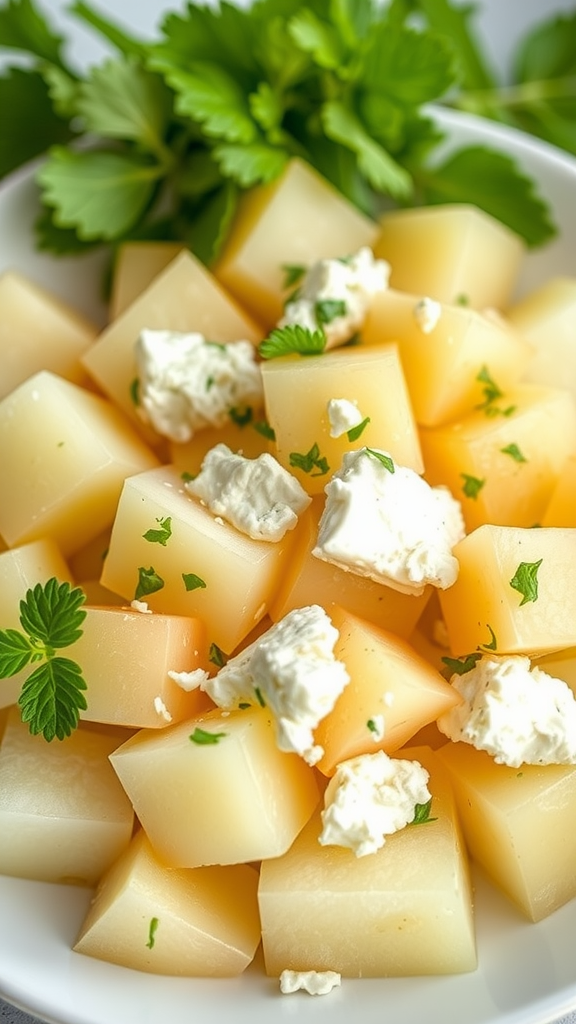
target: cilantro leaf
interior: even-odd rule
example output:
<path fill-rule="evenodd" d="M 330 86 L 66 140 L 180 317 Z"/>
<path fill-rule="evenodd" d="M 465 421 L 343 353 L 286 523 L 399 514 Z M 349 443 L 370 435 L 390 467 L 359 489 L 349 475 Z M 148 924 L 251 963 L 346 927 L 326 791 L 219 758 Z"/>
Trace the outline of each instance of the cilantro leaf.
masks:
<path fill-rule="evenodd" d="M 510 444 L 500 449 L 501 453 L 509 455 L 515 461 L 519 463 L 525 463 L 528 461 L 516 443 L 510 443 Z"/>
<path fill-rule="evenodd" d="M 482 146 L 470 146 L 459 151 L 450 157 L 440 166 L 426 172 L 423 182 L 423 200 L 430 204 L 465 202 L 474 204 L 504 223 L 524 239 L 529 247 L 543 244 L 556 234 L 556 226 L 551 222 L 546 204 L 536 195 L 532 182 L 524 176 L 510 157 Z"/>
<path fill-rule="evenodd" d="M 340 101 L 334 100 L 324 104 L 321 110 L 322 123 L 327 137 L 352 150 L 357 157 L 358 167 L 369 183 L 375 190 L 390 194 L 393 198 L 406 200 L 412 193 L 412 179 L 408 171 L 399 165 L 389 153 L 371 137 L 357 115 Z"/>
<path fill-rule="evenodd" d="M 4 75 L 0 75 L 0 109 L 2 113 L 2 129 L 0 133 L 0 177 L 4 176 L 28 161 L 45 152 L 51 145 L 68 141 L 73 135 L 66 123 L 54 113 L 50 99 L 48 87 L 41 73 L 17 68 L 9 68 Z M 35 124 L 35 131 L 30 131 L 30 124 Z"/>
<path fill-rule="evenodd" d="M 20 622 L 26 633 L 33 639 L 49 649 L 57 649 L 71 645 L 82 636 L 81 626 L 87 614 L 81 607 L 86 597 L 80 588 L 72 588 L 70 583 L 66 582 L 59 583 L 55 578 L 51 578 L 45 585 L 39 584 L 26 592 L 26 596 L 20 603 Z"/>
<path fill-rule="evenodd" d="M 326 344 L 326 337 L 322 330 L 312 331 L 298 324 L 294 324 L 272 330 L 266 339 L 259 344 L 258 351 L 263 358 L 268 359 L 289 354 L 297 353 L 303 355 L 317 355 L 324 351 Z"/>
<path fill-rule="evenodd" d="M 134 59 L 106 60 L 102 65 L 91 69 L 89 77 L 81 86 L 78 101 L 78 113 L 84 118 L 87 131 L 106 137 L 136 141 L 151 152 L 164 152 L 163 138 L 171 111 L 171 97 L 160 76 L 146 70 Z"/>
<path fill-rule="evenodd" d="M 519 564 L 513 577 L 508 584 L 522 595 L 522 599 L 520 603 L 520 607 L 529 602 L 536 602 L 538 599 L 538 572 L 543 560 L 542 558 L 533 563 L 522 562 Z"/>
<path fill-rule="evenodd" d="M 54 224 L 53 217 L 54 211 L 48 207 L 43 207 L 34 225 L 36 246 L 41 251 L 45 251 L 60 255 L 80 254 L 90 251 L 98 244 L 98 240 L 85 241 L 79 238 L 75 230 L 71 228 L 61 228 Z"/>
<path fill-rule="evenodd" d="M 486 482 L 486 480 L 469 474 L 461 473 L 460 476 L 463 480 L 462 490 L 465 496 L 476 501 L 479 494 Z"/>
<path fill-rule="evenodd" d="M 258 8 L 263 8 L 262 17 L 265 12 L 265 5 L 256 3 L 254 12 L 245 10 L 224 0 L 212 9 L 205 5 L 188 4 L 184 14 L 169 12 L 161 26 L 163 40 L 152 48 L 153 60 L 167 61 L 185 69 L 198 60 L 212 62 L 225 68 L 245 83 L 247 76 L 258 73 L 254 55 L 254 30 Z M 274 9 L 279 5 L 275 0 Z"/>
<path fill-rule="evenodd" d="M 21 711 L 22 721 L 29 724 L 31 734 L 42 734 L 49 743 L 55 738 L 63 740 L 77 727 L 79 719 L 79 711 L 88 708 L 83 692 L 87 687 L 80 668 L 76 663 L 67 658 L 55 657 L 38 666 L 25 681 L 18 701 Z"/>
<path fill-rule="evenodd" d="M 122 155 L 114 152 L 96 151 L 75 152 L 62 147 L 52 147 L 46 164 L 38 172 L 37 179 L 43 191 L 43 202 L 54 209 L 53 220 L 57 227 L 68 228 L 73 227 L 82 240 L 102 239 L 109 240 L 120 237 L 132 227 L 152 199 L 155 182 L 160 173 L 159 169 L 136 156 Z"/>
<path fill-rule="evenodd" d="M 61 55 L 63 40 L 61 36 L 52 31 L 46 20 L 30 0 L 8 0 L 8 4 L 0 9 L 0 45 L 5 48 L 13 49 L 31 54 L 43 60 L 63 68 L 65 67 Z"/>

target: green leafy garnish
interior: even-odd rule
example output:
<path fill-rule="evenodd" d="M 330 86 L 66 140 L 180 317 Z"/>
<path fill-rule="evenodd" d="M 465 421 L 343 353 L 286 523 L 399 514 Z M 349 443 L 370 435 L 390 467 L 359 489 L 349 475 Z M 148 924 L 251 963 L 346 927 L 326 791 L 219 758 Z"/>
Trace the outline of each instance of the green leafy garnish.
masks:
<path fill-rule="evenodd" d="M 242 428 L 250 424 L 253 418 L 253 409 L 249 406 L 239 408 L 233 407 L 228 410 L 230 418 L 234 424 L 241 428 Z"/>
<path fill-rule="evenodd" d="M 314 312 L 316 321 L 320 326 L 329 324 L 335 319 L 346 315 L 346 303 L 344 300 L 324 299 L 316 302 L 314 306 Z"/>
<path fill-rule="evenodd" d="M 375 736 L 379 736 L 380 730 L 377 724 L 373 719 L 369 719 L 366 724 L 369 731 L 373 733 Z"/>
<path fill-rule="evenodd" d="M 194 573 L 182 573 L 182 577 L 186 591 L 189 592 L 199 589 L 204 589 L 207 585 L 203 579 Z"/>
<path fill-rule="evenodd" d="M 141 388 L 139 377 L 134 377 L 130 384 L 129 391 L 131 401 L 134 406 L 138 407 L 140 404 L 140 386 Z"/>
<path fill-rule="evenodd" d="M 473 670 L 477 662 L 482 657 L 478 651 L 458 658 L 453 658 L 445 656 L 440 659 L 444 663 L 451 674 L 463 675 Z"/>
<path fill-rule="evenodd" d="M 284 272 L 283 288 L 285 290 L 299 284 L 306 273 L 306 267 L 301 265 L 289 264 L 283 264 L 282 269 Z"/>
<path fill-rule="evenodd" d="M 370 417 L 365 417 L 360 423 L 350 429 L 346 432 L 348 440 L 351 442 L 355 442 L 362 434 L 370 421 Z"/>
<path fill-rule="evenodd" d="M 138 583 L 135 592 L 135 599 L 139 600 L 149 595 L 159 591 L 164 588 L 165 582 L 151 565 L 148 569 L 141 567 L 138 568 Z"/>
<path fill-rule="evenodd" d="M 220 742 L 221 739 L 226 737 L 228 734 L 224 732 L 211 732 L 198 727 L 196 727 L 189 737 L 191 741 L 199 745 L 214 745 Z"/>
<path fill-rule="evenodd" d="M 219 668 L 223 667 L 227 663 L 228 659 L 227 655 L 214 643 L 211 643 L 209 650 L 209 661 Z"/>
<path fill-rule="evenodd" d="M 462 486 L 462 490 L 465 496 L 474 500 L 476 500 L 479 493 L 486 483 L 485 479 L 475 477 L 469 474 L 461 473 L 460 475 L 464 482 Z"/>
<path fill-rule="evenodd" d="M 147 948 L 152 949 L 155 944 L 155 940 L 156 932 L 158 928 L 159 924 L 159 919 L 156 917 L 152 917 L 149 924 L 148 940 L 146 943 Z"/>
<path fill-rule="evenodd" d="M 511 442 L 510 444 L 500 449 L 501 453 L 509 455 L 515 461 L 519 463 L 525 463 L 528 461 L 521 451 L 517 444 Z"/>
<path fill-rule="evenodd" d="M 483 366 L 475 379 L 482 384 L 482 389 L 484 397 L 484 402 L 476 407 L 478 409 L 486 409 L 499 398 L 503 397 L 503 393 L 491 376 L 487 367 Z"/>
<path fill-rule="evenodd" d="M 365 455 L 366 454 L 380 462 L 392 475 L 395 471 L 395 466 L 392 458 L 384 453 L 368 447 L 364 448 Z"/>
<path fill-rule="evenodd" d="M 513 577 L 509 582 L 510 586 L 522 595 L 521 606 L 527 603 L 537 601 L 538 597 L 538 572 L 543 560 L 542 558 L 533 563 L 522 562 L 519 564 Z"/>
<path fill-rule="evenodd" d="M 261 691 L 259 687 L 255 686 L 254 689 L 255 695 L 258 702 L 261 707 L 266 707 L 266 703 Z"/>
<path fill-rule="evenodd" d="M 487 622 L 486 626 L 490 634 L 490 642 L 478 646 L 486 650 L 497 651 L 497 638 L 491 626 Z"/>
<path fill-rule="evenodd" d="M 256 421 L 252 423 L 253 428 L 264 437 L 269 440 L 274 441 L 276 438 L 275 431 L 265 419 L 260 421 Z"/>
<path fill-rule="evenodd" d="M 431 813 L 432 797 L 426 803 L 422 804 L 417 803 L 415 806 L 415 810 L 414 817 L 408 825 L 419 825 L 429 823 L 438 820 L 436 817 L 431 817 Z"/>
<path fill-rule="evenodd" d="M 39 663 L 24 682 L 18 700 L 22 721 L 28 724 L 32 735 L 41 734 L 49 742 L 56 738 L 63 740 L 77 727 L 80 711 L 88 708 L 83 692 L 87 687 L 80 666 L 72 660 L 59 656 L 56 652 L 75 643 L 82 635 L 81 626 L 87 613 L 81 607 L 85 600 L 83 591 L 67 582 L 60 583 L 53 576 L 45 585 L 39 584 L 27 591 L 24 599 L 20 601 L 20 622 L 23 632 L 13 629 L 0 630 L 0 677 L 12 677 L 29 665 Z"/>
<path fill-rule="evenodd" d="M 258 347 L 259 354 L 266 359 L 297 353 L 304 356 L 321 354 L 324 350 L 326 345 L 326 337 L 322 330 L 313 331 L 296 324 L 273 329 L 267 338 L 262 341 Z"/>
<path fill-rule="evenodd" d="M 159 525 L 159 529 L 153 528 L 146 531 L 143 535 L 143 539 L 144 539 L 151 543 L 158 543 L 162 546 L 165 547 L 172 534 L 172 521 L 171 517 L 167 517 L 163 518 L 157 518 L 156 521 Z"/>
<path fill-rule="evenodd" d="M 310 450 L 306 453 L 289 452 L 289 465 L 313 476 L 322 476 L 329 472 L 330 467 L 325 457 L 321 456 L 320 450 L 318 444 L 314 443 Z"/>

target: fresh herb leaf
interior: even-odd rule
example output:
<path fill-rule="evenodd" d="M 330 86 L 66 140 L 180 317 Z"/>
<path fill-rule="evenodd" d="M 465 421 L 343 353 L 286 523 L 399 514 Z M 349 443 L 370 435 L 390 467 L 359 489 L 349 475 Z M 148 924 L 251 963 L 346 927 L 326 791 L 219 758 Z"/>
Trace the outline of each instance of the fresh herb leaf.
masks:
<path fill-rule="evenodd" d="M 351 442 L 356 442 L 362 434 L 367 426 L 370 422 L 370 417 L 365 417 L 360 423 L 355 426 L 351 428 L 346 432 L 348 440 Z"/>
<path fill-rule="evenodd" d="M 517 444 L 511 442 L 510 444 L 500 449 L 501 453 L 509 455 L 515 461 L 519 463 L 525 463 L 528 461 L 521 451 Z"/>
<path fill-rule="evenodd" d="M 326 337 L 322 330 L 313 331 L 296 324 L 273 329 L 266 339 L 261 342 L 258 347 L 259 354 L 266 359 L 275 358 L 279 356 L 296 353 L 303 355 L 317 355 L 324 351 L 326 344 Z"/>
<path fill-rule="evenodd" d="M 275 441 L 276 437 L 274 429 L 270 426 L 268 422 L 264 420 L 260 421 L 255 421 L 252 425 L 256 431 L 268 440 Z"/>
<path fill-rule="evenodd" d="M 399 164 L 389 152 L 373 138 L 356 113 L 340 101 L 332 100 L 324 104 L 321 111 L 322 125 L 327 137 L 333 141 L 351 150 L 355 155 L 358 167 L 368 183 L 375 191 L 386 193 L 401 201 L 407 201 L 412 195 L 412 180 L 408 171 Z"/>
<path fill-rule="evenodd" d="M 189 737 L 191 741 L 199 745 L 214 745 L 220 742 L 221 739 L 226 737 L 228 734 L 224 732 L 211 732 L 198 727 L 196 727 Z"/>
<path fill-rule="evenodd" d="M 135 599 L 139 600 L 144 597 L 162 590 L 165 585 L 164 581 L 151 565 L 148 569 L 141 567 L 138 568 L 138 583 L 135 592 Z"/>
<path fill-rule="evenodd" d="M 289 452 L 289 465 L 295 468 L 298 468 L 312 476 L 322 476 L 329 472 L 330 467 L 325 457 L 321 456 L 318 444 L 314 443 L 310 450 L 306 453 Z"/>
<path fill-rule="evenodd" d="M 0 10 L 0 46 L 31 54 L 43 61 L 65 68 L 61 54 L 63 38 L 52 30 L 46 20 L 31 0 L 8 0 L 7 4 Z"/>
<path fill-rule="evenodd" d="M 444 663 L 451 674 L 463 675 L 473 670 L 477 662 L 482 657 L 478 651 L 458 658 L 453 658 L 445 656 L 440 659 Z"/>
<path fill-rule="evenodd" d="M 395 473 L 395 466 L 392 458 L 384 453 L 371 448 L 365 447 L 364 453 L 375 459 L 385 466 L 386 469 L 391 473 Z"/>
<path fill-rule="evenodd" d="M 306 273 L 306 267 L 301 265 L 289 264 L 283 264 L 282 269 L 284 272 L 284 279 L 282 287 L 285 290 L 294 286 L 300 282 Z"/>
<path fill-rule="evenodd" d="M 346 315 L 347 306 L 344 300 L 323 299 L 316 302 L 314 308 L 315 319 L 319 325 L 329 324 L 335 319 Z"/>
<path fill-rule="evenodd" d="M 465 496 L 473 500 L 477 500 L 479 494 L 487 481 L 484 479 L 475 477 L 469 474 L 461 473 L 460 476 L 463 480 L 462 490 Z"/>
<path fill-rule="evenodd" d="M 230 418 L 234 424 L 241 428 L 245 427 L 253 421 L 253 409 L 249 406 L 242 408 L 233 407 L 229 409 L 229 414 Z"/>
<path fill-rule="evenodd" d="M 25 681 L 18 701 L 21 711 L 22 722 L 28 723 L 31 734 L 42 734 L 49 743 L 55 738 L 63 740 L 77 727 L 79 719 L 79 711 L 88 708 L 83 692 L 87 687 L 80 666 L 70 659 L 59 657 L 50 657 L 47 661 L 37 667 Z"/>
<path fill-rule="evenodd" d="M 380 734 L 380 730 L 377 724 L 373 719 L 369 719 L 366 724 L 370 732 L 377 736 Z"/>
<path fill-rule="evenodd" d="M 509 582 L 510 586 L 522 595 L 520 606 L 530 602 L 536 602 L 538 598 L 538 572 L 543 560 L 542 558 L 533 563 L 522 562 L 519 564 L 513 577 Z"/>
<path fill-rule="evenodd" d="M 228 659 L 227 655 L 214 643 L 211 643 L 209 650 L 209 661 L 220 668 L 227 664 Z"/>
<path fill-rule="evenodd" d="M 430 800 L 423 804 L 415 803 L 415 811 L 413 820 L 408 824 L 413 825 L 417 825 L 429 823 L 438 820 L 436 817 L 431 817 L 431 813 L 432 797 Z"/>
<path fill-rule="evenodd" d="M 49 656 L 53 650 L 68 647 L 82 636 L 81 626 L 87 614 L 81 607 L 86 598 L 80 587 L 72 588 L 68 582 L 59 583 L 53 576 L 45 585 L 38 584 L 27 591 L 25 599 L 20 602 L 20 621 L 24 630 L 36 645 L 40 645 L 45 656 Z"/>
<path fill-rule="evenodd" d="M 497 651 L 497 638 L 491 626 L 487 622 L 486 626 L 490 634 L 490 642 L 485 644 L 480 644 L 479 647 L 488 650 Z"/>
<path fill-rule="evenodd" d="M 156 917 L 152 917 L 149 924 L 148 940 L 146 943 L 147 948 L 152 949 L 155 944 L 155 938 L 156 934 L 159 924 L 159 919 Z"/>
<path fill-rule="evenodd" d="M 258 702 L 261 707 L 266 707 L 266 703 L 261 691 L 259 687 L 255 686 L 254 689 L 255 695 Z"/>
<path fill-rule="evenodd" d="M 163 519 L 158 517 L 156 521 L 159 525 L 159 529 L 153 528 L 149 529 L 143 534 L 143 538 L 151 543 L 158 543 L 165 548 L 172 534 L 172 517 L 166 517 Z"/>
<path fill-rule="evenodd" d="M 223 63 L 207 60 L 197 60 L 190 63 L 185 71 L 159 58 L 151 58 L 149 63 L 152 68 L 163 73 L 166 83 L 175 93 L 175 112 L 183 118 L 188 117 L 201 125 L 206 135 L 213 139 L 246 144 L 255 141 L 258 135 L 257 127 L 251 115 L 247 98 L 239 82 Z"/>
<path fill-rule="evenodd" d="M 135 377 L 131 382 L 129 388 L 130 398 L 134 406 L 140 406 L 140 387 L 141 387 L 139 378 Z"/>
<path fill-rule="evenodd" d="M 189 592 L 199 589 L 204 589 L 207 585 L 205 581 L 197 575 L 193 573 L 182 573 L 182 577 L 186 591 Z"/>
<path fill-rule="evenodd" d="M 54 111 L 48 87 L 42 74 L 9 67 L 0 78 L 0 109 L 2 113 L 2 130 L 0 134 L 0 177 L 3 177 L 28 161 L 44 153 L 50 145 L 67 141 L 74 135 L 67 124 Z M 30 123 L 38 123 L 34 132 L 29 132 Z"/>
<path fill-rule="evenodd" d="M 174 158 L 163 142 L 171 110 L 171 97 L 161 77 L 146 70 L 134 59 L 124 59 L 106 60 L 102 65 L 92 68 L 86 81 L 82 83 L 77 104 L 78 112 L 84 119 L 86 130 L 106 138 L 117 138 L 133 141 L 166 162 L 167 169 L 171 168 Z"/>
<path fill-rule="evenodd" d="M 11 677 L 21 671 L 31 661 L 37 660 L 41 657 L 41 653 L 37 651 L 30 639 L 19 631 L 14 629 L 0 630 L 0 679 Z"/>
<path fill-rule="evenodd" d="M 482 389 L 484 396 L 484 402 L 474 407 L 478 409 L 484 409 L 503 396 L 503 393 L 491 376 L 489 372 L 488 368 L 485 364 L 479 372 L 475 379 L 483 385 Z"/>

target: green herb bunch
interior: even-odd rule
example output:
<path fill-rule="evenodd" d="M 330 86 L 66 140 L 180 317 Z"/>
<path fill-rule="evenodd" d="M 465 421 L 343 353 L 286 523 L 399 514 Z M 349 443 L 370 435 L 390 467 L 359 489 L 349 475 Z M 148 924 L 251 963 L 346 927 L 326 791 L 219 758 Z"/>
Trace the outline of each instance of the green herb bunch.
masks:
<path fill-rule="evenodd" d="M 128 34 L 82 0 L 74 0 L 69 11 L 106 39 L 111 56 L 80 76 L 66 60 L 64 43 L 31 0 L 9 0 L 0 6 L 0 47 L 29 55 L 27 68 L 12 66 L 0 78 L 0 106 L 4 123 L 0 139 L 0 177 L 41 154 L 48 154 L 37 175 L 44 212 L 36 225 L 38 248 L 56 253 L 76 253 L 100 244 L 142 239 L 180 240 L 209 265 L 216 259 L 244 190 L 276 180 L 291 157 L 300 156 L 314 166 L 359 208 L 374 217 L 386 206 L 461 201 L 473 203 L 500 218 L 534 246 L 547 240 L 554 232 L 545 204 L 534 192 L 532 185 L 507 156 L 475 145 L 441 160 L 433 158 L 442 135 L 427 105 L 453 101 L 497 115 L 504 109 L 485 95 L 493 86 L 469 26 L 470 7 L 455 7 L 447 0 L 284 0 L 257 0 L 246 10 L 224 0 L 214 9 L 190 3 L 183 13 L 168 13 L 161 27 L 159 39 L 149 44 Z"/>

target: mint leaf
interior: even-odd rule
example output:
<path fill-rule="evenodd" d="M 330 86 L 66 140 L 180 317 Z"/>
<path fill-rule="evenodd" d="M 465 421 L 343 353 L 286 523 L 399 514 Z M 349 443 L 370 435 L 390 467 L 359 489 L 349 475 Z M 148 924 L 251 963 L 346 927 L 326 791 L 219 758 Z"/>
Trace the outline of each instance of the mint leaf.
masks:
<path fill-rule="evenodd" d="M 373 188 L 377 191 L 386 193 L 397 199 L 407 200 L 412 192 L 412 179 L 408 171 L 399 165 L 389 153 L 371 137 L 357 115 L 340 101 L 334 100 L 324 104 L 321 110 L 322 124 L 327 137 L 352 150 L 356 155 L 359 169 Z"/>
<path fill-rule="evenodd" d="M 523 238 L 529 247 L 540 245 L 554 237 L 557 230 L 550 219 L 548 208 L 542 199 L 537 196 L 532 182 L 524 176 L 510 157 L 481 146 L 472 146 L 461 150 L 452 156 L 442 165 L 426 172 L 423 181 L 423 200 L 430 204 L 464 202 L 476 205 L 502 222 Z"/>
<path fill-rule="evenodd" d="M 0 679 L 11 677 L 19 672 L 32 660 L 37 658 L 37 652 L 27 637 L 17 630 L 12 629 L 0 630 Z"/>
<path fill-rule="evenodd" d="M 0 135 L 0 177 L 3 177 L 28 161 L 44 153 L 52 144 L 66 142 L 73 135 L 67 125 L 53 111 L 48 88 L 41 74 L 35 71 L 26 71 L 19 68 L 9 68 L 0 78 L 0 105 L 2 124 Z M 34 125 L 34 131 L 30 131 L 30 125 Z"/>
<path fill-rule="evenodd" d="M 543 560 L 542 558 L 533 563 L 522 562 L 519 564 L 513 577 L 509 582 L 510 586 L 522 595 L 522 599 L 520 603 L 520 607 L 529 602 L 536 602 L 538 598 L 538 572 Z"/>
<path fill-rule="evenodd" d="M 136 156 L 121 155 L 115 152 L 93 151 L 75 152 L 62 147 L 53 147 L 50 152 L 48 161 L 38 172 L 37 178 L 42 190 L 44 203 L 54 208 L 53 221 L 57 227 L 68 228 L 73 227 L 82 240 L 102 239 L 109 240 L 120 237 L 131 228 L 142 214 L 151 200 L 159 170 Z"/>
<path fill-rule="evenodd" d="M 25 681 L 18 701 L 21 711 L 22 722 L 28 723 L 30 731 L 33 735 L 41 733 L 48 742 L 56 738 L 63 740 L 77 727 L 79 719 L 79 711 L 88 708 L 83 692 L 87 687 L 79 666 L 68 658 L 54 657 L 39 666 Z"/>
<path fill-rule="evenodd" d="M 139 143 L 150 152 L 164 154 L 163 139 L 171 112 L 171 97 L 160 76 L 145 70 L 133 59 L 106 60 L 102 65 L 91 69 L 89 77 L 81 86 L 78 101 L 78 113 L 84 118 L 86 130 L 105 137 L 129 140 Z"/>
<path fill-rule="evenodd" d="M 272 330 L 266 339 L 259 344 L 258 351 L 262 358 L 268 359 L 295 353 L 303 355 L 317 355 L 324 351 L 326 344 L 326 337 L 322 330 L 311 331 L 307 328 L 294 324 Z"/>
<path fill-rule="evenodd" d="M 6 48 L 25 52 L 63 68 L 65 67 L 61 55 L 61 51 L 63 40 L 61 36 L 52 31 L 46 20 L 30 0 L 8 0 L 7 5 L 0 9 L 0 46 Z"/>

